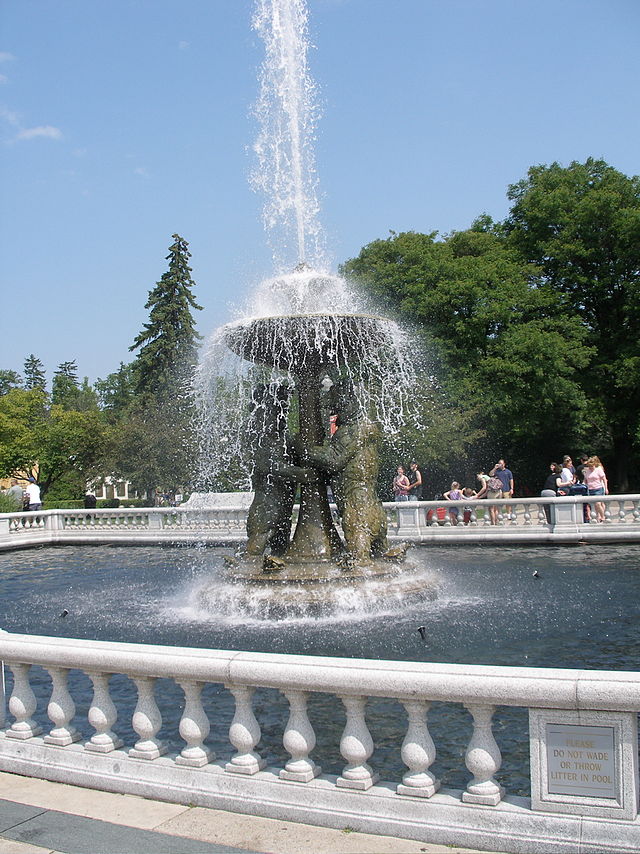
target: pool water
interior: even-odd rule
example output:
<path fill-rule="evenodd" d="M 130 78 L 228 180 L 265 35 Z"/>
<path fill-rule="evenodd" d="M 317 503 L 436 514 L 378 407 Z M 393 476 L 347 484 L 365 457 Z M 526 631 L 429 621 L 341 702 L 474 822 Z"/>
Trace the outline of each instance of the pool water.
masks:
<path fill-rule="evenodd" d="M 229 607 L 239 591 L 224 578 L 222 557 L 228 550 L 210 548 L 86 546 L 33 549 L 0 554 L 0 629 L 23 633 L 214 648 L 420 661 L 623 670 L 640 669 L 640 545 L 582 547 L 427 547 L 411 551 L 414 578 L 424 571 L 425 584 L 437 579 L 437 598 L 417 601 L 413 595 L 385 601 L 378 607 L 347 591 L 329 613 L 275 619 L 271 608 L 262 613 L 259 598 L 250 606 Z M 469 776 L 462 758 L 471 733 L 471 717 L 457 704 L 434 704 L 428 722 L 439 754 L 433 769 L 446 787 L 463 788 Z M 384 779 L 399 780 L 404 770 L 398 752 L 406 730 L 404 711 L 394 700 L 370 700 L 366 716 L 377 748 L 370 762 Z M 503 708 L 495 714 L 494 731 L 504 757 L 499 779 L 511 793 L 528 793 L 527 710 Z M 337 698 L 320 694 L 311 696 L 310 715 L 318 736 L 317 754 L 325 772 L 339 773 L 343 765 L 338 746 L 345 715 Z M 261 749 L 275 765 L 286 761 L 281 742 L 288 703 L 277 691 L 257 690 L 254 707 L 263 732 Z M 226 735 L 233 715 L 232 697 L 220 685 L 207 685 L 203 695 L 214 726 L 209 740 L 219 756 L 226 757 L 231 749 Z M 177 726 L 183 703 L 181 690 L 169 680 L 159 680 L 157 694 L 165 725 L 159 736 L 178 740 L 170 746 L 180 750 Z M 135 703 L 135 690 L 127 677 L 115 675 L 110 688 L 121 715 L 115 728 L 129 746 L 136 739 L 129 724 Z M 78 726 L 85 724 L 91 694 L 89 678 L 74 672 L 70 683 L 78 709 Z M 35 667 L 32 681 L 39 700 L 38 715 L 45 725 L 50 682 L 47 672 Z M 220 589 L 220 606 L 203 607 L 198 593 L 204 585 Z M 424 640 L 417 627 L 425 626 Z"/>

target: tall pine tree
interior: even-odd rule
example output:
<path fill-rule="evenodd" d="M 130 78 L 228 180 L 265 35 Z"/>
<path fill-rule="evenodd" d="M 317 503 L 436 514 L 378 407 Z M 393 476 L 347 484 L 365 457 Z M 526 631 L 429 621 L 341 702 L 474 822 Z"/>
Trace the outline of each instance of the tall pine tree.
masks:
<path fill-rule="evenodd" d="M 44 390 L 46 385 L 46 378 L 44 366 L 41 360 L 37 358 L 34 354 L 30 354 L 26 359 L 24 365 L 24 389 L 31 390 L 38 388 Z"/>
<path fill-rule="evenodd" d="M 197 343 L 201 336 L 196 332 L 192 309 L 201 310 L 192 292 L 195 283 L 191 276 L 192 270 L 188 263 L 190 256 L 187 241 L 175 233 L 167 257 L 169 268 L 150 293 L 145 308 L 150 309 L 149 321 L 129 349 L 133 351 L 140 349 L 134 364 L 136 375 L 136 393 L 145 398 L 152 397 L 156 402 L 161 403 L 180 397 L 185 383 L 192 371 L 197 359 Z"/>
<path fill-rule="evenodd" d="M 197 360 L 197 348 L 200 335 L 196 332 L 192 310 L 201 310 L 192 292 L 194 286 L 189 261 L 188 242 L 175 233 L 167 257 L 169 268 L 149 294 L 146 308 L 150 310 L 148 321 L 129 350 L 140 350 L 131 366 L 134 384 L 134 394 L 125 429 L 121 430 L 119 456 L 119 473 L 130 480 L 150 498 L 158 487 L 164 491 L 188 484 L 192 477 L 194 458 L 194 438 L 190 423 L 192 412 L 189 390 L 191 376 Z"/>

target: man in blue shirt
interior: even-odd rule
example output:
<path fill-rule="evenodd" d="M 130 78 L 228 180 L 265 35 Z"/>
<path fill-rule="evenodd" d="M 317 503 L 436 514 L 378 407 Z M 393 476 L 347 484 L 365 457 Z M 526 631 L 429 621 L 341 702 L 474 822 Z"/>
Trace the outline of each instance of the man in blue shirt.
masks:
<path fill-rule="evenodd" d="M 502 498 L 507 499 L 512 497 L 514 492 L 514 486 L 513 473 L 507 467 L 504 459 L 500 459 L 489 473 L 491 477 L 495 477 L 499 479 L 502 484 Z M 512 507 L 508 504 L 505 509 L 506 514 L 511 514 Z"/>

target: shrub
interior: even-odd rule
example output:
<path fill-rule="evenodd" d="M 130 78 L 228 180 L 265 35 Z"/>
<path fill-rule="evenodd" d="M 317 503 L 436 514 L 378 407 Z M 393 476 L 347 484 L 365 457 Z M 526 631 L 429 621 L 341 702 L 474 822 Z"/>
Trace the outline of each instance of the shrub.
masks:
<path fill-rule="evenodd" d="M 10 513 L 17 512 L 22 509 L 17 506 L 15 500 L 10 497 L 10 496 L 0 493 L 0 513 Z"/>

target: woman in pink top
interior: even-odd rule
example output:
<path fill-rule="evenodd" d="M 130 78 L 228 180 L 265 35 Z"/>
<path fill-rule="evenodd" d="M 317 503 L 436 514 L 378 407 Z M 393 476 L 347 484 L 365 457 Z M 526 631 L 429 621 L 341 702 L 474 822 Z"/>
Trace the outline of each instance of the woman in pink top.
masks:
<path fill-rule="evenodd" d="M 587 460 L 583 473 L 584 481 L 586 483 L 589 495 L 603 495 L 608 494 L 608 484 L 606 475 L 600 459 L 594 455 Z M 595 509 L 598 522 L 605 522 L 605 502 L 595 502 Z"/>

